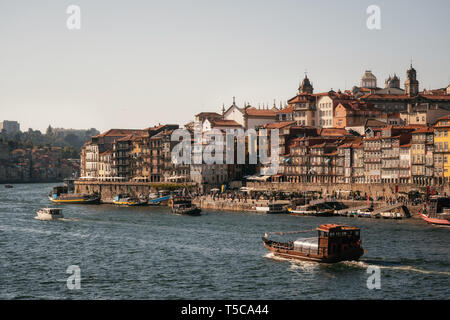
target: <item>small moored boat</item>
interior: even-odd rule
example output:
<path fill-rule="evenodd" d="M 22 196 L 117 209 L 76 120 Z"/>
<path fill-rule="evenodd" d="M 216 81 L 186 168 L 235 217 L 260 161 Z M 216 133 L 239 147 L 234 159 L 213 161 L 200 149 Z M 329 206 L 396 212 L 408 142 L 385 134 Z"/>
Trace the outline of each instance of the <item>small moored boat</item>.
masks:
<path fill-rule="evenodd" d="M 61 204 L 98 204 L 100 201 L 100 197 L 97 193 L 91 194 L 82 194 L 68 193 L 67 186 L 58 186 L 53 188 L 53 190 L 48 197 L 51 202 Z"/>
<path fill-rule="evenodd" d="M 315 229 L 318 232 L 317 237 L 309 238 L 304 238 L 288 241 L 276 241 L 269 239 L 269 235 L 277 235 L 281 236 L 306 232 L 310 232 L 315 230 L 287 232 L 273 232 L 265 235 L 262 239 L 264 246 L 276 256 L 291 259 L 329 263 L 333 263 L 341 261 L 357 260 L 363 255 L 364 251 L 361 246 L 360 233 L 359 228 L 344 225 L 330 224 L 325 224 Z"/>
<path fill-rule="evenodd" d="M 8 188 L 13 188 L 13 185 L 7 184 L 3 187 Z"/>
<path fill-rule="evenodd" d="M 360 217 L 367 218 L 371 218 L 372 216 L 372 211 L 368 210 L 357 210 L 357 216 Z"/>
<path fill-rule="evenodd" d="M 148 200 L 148 204 L 151 205 L 162 205 L 168 203 L 171 197 L 171 195 L 159 196 L 161 195 L 157 195 L 153 197 L 152 197 Z"/>
<path fill-rule="evenodd" d="M 444 226 L 450 226 L 450 197 L 434 196 L 429 198 L 429 200 L 425 206 L 424 206 L 423 210 L 419 212 L 420 217 L 425 221 L 430 224 Z"/>
<path fill-rule="evenodd" d="M 256 207 L 256 211 L 259 212 L 263 212 L 269 214 L 288 213 L 287 209 L 285 204 L 275 203 L 270 203 L 266 206 L 262 206 Z"/>
<path fill-rule="evenodd" d="M 54 220 L 58 219 L 63 218 L 62 209 L 58 208 L 43 208 L 37 211 L 37 215 L 35 218 L 39 220 Z"/>
<path fill-rule="evenodd" d="M 296 207 L 295 209 L 289 208 L 288 209 L 288 210 L 291 215 L 306 216 L 332 216 L 333 214 L 333 210 L 315 210 L 311 207 L 307 205 L 306 206 Z"/>
<path fill-rule="evenodd" d="M 383 219 L 402 219 L 403 217 L 401 213 L 397 212 L 381 212 L 380 215 Z"/>
<path fill-rule="evenodd" d="M 142 199 L 129 196 L 128 194 L 120 194 L 115 196 L 113 203 L 116 205 L 127 206 L 140 206 L 145 205 L 147 204 L 147 200 Z"/>
<path fill-rule="evenodd" d="M 173 196 L 169 201 L 169 206 L 171 209 L 172 213 L 186 215 L 200 215 L 201 211 L 201 209 L 196 206 L 197 205 L 192 204 L 192 198 L 183 196 Z"/>

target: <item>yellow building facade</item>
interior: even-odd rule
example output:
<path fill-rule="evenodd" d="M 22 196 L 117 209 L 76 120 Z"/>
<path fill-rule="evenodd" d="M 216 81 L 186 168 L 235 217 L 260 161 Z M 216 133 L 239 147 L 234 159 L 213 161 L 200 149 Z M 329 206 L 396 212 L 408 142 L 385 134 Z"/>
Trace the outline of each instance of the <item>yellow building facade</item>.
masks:
<path fill-rule="evenodd" d="M 437 181 L 448 182 L 450 178 L 450 148 L 449 150 L 450 142 L 450 115 L 438 119 L 433 128 L 434 130 L 434 155 L 435 177 L 439 179 Z"/>

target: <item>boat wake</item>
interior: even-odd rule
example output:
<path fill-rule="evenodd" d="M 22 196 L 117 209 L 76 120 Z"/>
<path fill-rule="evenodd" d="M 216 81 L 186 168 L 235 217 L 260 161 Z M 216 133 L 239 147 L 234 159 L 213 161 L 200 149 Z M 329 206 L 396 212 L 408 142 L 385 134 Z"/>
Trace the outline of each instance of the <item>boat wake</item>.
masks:
<path fill-rule="evenodd" d="M 63 221 L 67 222 L 72 221 L 79 221 L 79 219 L 75 218 L 57 218 L 49 219 L 41 218 L 37 216 L 33 217 L 37 220 L 44 221 Z"/>
<path fill-rule="evenodd" d="M 79 219 L 77 218 L 60 218 L 57 220 L 62 221 L 79 221 Z"/>
<path fill-rule="evenodd" d="M 376 266 L 380 268 L 380 269 L 395 270 L 420 273 L 425 274 L 443 275 L 450 276 L 450 272 L 444 271 L 428 270 L 412 266 L 406 265 L 389 265 L 383 264 L 379 261 L 366 260 L 368 261 L 346 261 L 338 262 L 337 265 L 361 269 L 366 269 L 370 266 Z M 276 256 L 272 253 L 268 253 L 263 256 L 267 258 L 279 261 L 286 261 L 291 263 L 290 270 L 308 270 L 314 269 L 320 266 L 320 263 L 316 262 L 296 260 Z"/>
<path fill-rule="evenodd" d="M 264 257 L 267 258 L 275 260 L 280 261 L 290 262 L 291 266 L 290 267 L 291 270 L 299 270 L 310 271 L 320 266 L 318 262 L 309 261 L 305 261 L 293 259 L 290 259 L 277 256 L 270 252 L 270 253 L 265 254 Z"/>
<path fill-rule="evenodd" d="M 377 261 L 344 261 L 338 263 L 344 265 L 351 267 L 355 267 L 359 268 L 366 269 L 370 266 L 376 266 L 382 269 L 396 270 L 414 272 L 425 274 L 445 275 L 449 276 L 450 272 L 444 271 L 427 270 L 420 268 L 412 266 L 404 265 L 397 265 L 399 266 L 391 265 L 384 265 Z"/>

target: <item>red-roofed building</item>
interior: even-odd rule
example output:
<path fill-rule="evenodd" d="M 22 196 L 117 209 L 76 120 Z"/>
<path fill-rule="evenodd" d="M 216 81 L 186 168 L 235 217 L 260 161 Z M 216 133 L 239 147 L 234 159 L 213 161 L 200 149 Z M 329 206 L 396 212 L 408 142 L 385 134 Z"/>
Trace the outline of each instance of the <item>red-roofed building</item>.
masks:
<path fill-rule="evenodd" d="M 381 111 L 378 110 L 371 105 L 358 101 L 347 101 L 338 104 L 334 111 L 334 127 L 339 128 L 344 128 L 349 127 L 360 126 L 364 124 L 367 119 L 373 118 L 377 118 L 381 115 Z"/>
<path fill-rule="evenodd" d="M 264 108 L 256 108 L 244 103 L 244 107 L 241 108 L 236 105 L 234 97 L 233 99 L 233 103 L 227 110 L 223 109 L 223 120 L 231 120 L 237 123 L 245 129 L 254 129 L 276 121 L 278 109 L 274 106 L 271 108 L 268 107 Z"/>

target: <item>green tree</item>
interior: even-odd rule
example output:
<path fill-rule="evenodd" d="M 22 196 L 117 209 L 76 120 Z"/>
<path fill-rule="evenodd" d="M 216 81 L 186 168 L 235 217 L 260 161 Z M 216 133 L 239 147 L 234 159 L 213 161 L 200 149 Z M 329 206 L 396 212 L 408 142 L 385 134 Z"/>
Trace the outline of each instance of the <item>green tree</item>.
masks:
<path fill-rule="evenodd" d="M 52 136 L 53 132 L 53 130 L 51 126 L 52 125 L 49 125 L 46 131 L 46 135 L 48 136 Z"/>

